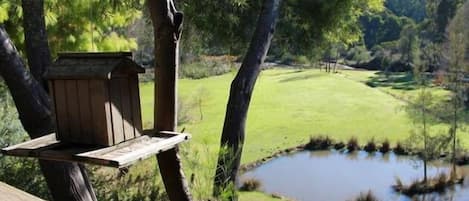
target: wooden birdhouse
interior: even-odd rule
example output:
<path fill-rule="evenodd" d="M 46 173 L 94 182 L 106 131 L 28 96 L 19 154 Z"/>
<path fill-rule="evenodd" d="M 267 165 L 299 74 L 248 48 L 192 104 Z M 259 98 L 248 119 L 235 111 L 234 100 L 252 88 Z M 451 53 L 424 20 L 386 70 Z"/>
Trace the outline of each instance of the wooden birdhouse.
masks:
<path fill-rule="evenodd" d="M 49 90 L 53 102 L 56 115 L 56 134 L 58 140 L 70 143 L 111 146 L 139 137 L 142 131 L 142 126 L 138 80 L 138 73 L 143 73 L 145 70 L 131 59 L 131 53 L 119 52 L 121 53 L 60 53 L 58 58 L 52 65 L 46 75 L 48 80 Z"/>

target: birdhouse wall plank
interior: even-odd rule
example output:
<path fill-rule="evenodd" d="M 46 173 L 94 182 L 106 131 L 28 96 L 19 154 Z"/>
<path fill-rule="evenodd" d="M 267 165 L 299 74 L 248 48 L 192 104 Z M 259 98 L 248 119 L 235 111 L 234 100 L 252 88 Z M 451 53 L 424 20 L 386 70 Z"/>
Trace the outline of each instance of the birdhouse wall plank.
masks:
<path fill-rule="evenodd" d="M 91 107 L 91 101 L 89 81 L 87 80 L 77 80 L 78 96 L 78 101 L 80 124 L 81 129 L 82 133 L 82 138 L 81 140 L 83 143 L 87 143 L 91 144 L 95 143 L 93 139 L 95 135 L 93 127 L 93 117 Z"/>
<path fill-rule="evenodd" d="M 108 82 L 110 82 L 110 89 L 111 109 L 112 125 L 114 141 L 114 144 L 117 144 L 121 142 L 125 141 L 124 132 L 124 127 L 121 110 L 122 112 L 122 105 L 120 85 L 120 81 L 117 79 L 112 79 Z"/>
<path fill-rule="evenodd" d="M 107 145 L 113 145 L 112 130 L 111 105 L 109 95 L 110 94 L 108 86 L 108 82 L 104 80 L 89 80 L 91 101 L 91 105 L 93 116 L 93 127 L 95 132 L 94 137 L 96 144 Z"/>
<path fill-rule="evenodd" d="M 134 133 L 132 113 L 131 106 L 131 101 L 129 81 L 128 78 L 120 78 L 116 80 L 118 80 L 120 84 L 121 95 L 122 105 L 122 109 L 121 107 L 123 122 L 124 130 L 124 134 L 125 140 L 129 140 L 135 138 L 135 133 Z"/>
<path fill-rule="evenodd" d="M 55 124 L 57 124 L 56 106 L 55 94 L 54 81 L 48 81 L 48 89 L 50 90 L 48 90 L 51 101 L 52 108 L 51 109 L 53 112 L 53 119 L 55 120 Z"/>
<path fill-rule="evenodd" d="M 139 84 L 137 75 L 131 75 L 129 79 L 130 93 L 132 109 L 132 117 L 134 124 L 134 129 L 135 137 L 136 137 L 140 136 L 143 130 L 142 127 L 141 111 L 140 98 L 140 94 L 138 84 Z"/>
<path fill-rule="evenodd" d="M 67 101 L 65 84 L 65 80 L 54 80 L 53 83 L 54 92 L 55 96 L 56 112 L 57 125 L 58 139 L 61 140 L 67 139 L 69 135 L 68 115 L 67 106 Z"/>
<path fill-rule="evenodd" d="M 65 83 L 66 94 L 68 123 L 69 127 L 69 136 L 68 140 L 75 142 L 78 142 L 82 140 L 82 134 L 80 122 L 80 112 L 78 104 L 79 104 L 78 100 L 78 96 L 77 81 L 75 80 L 66 80 Z"/>

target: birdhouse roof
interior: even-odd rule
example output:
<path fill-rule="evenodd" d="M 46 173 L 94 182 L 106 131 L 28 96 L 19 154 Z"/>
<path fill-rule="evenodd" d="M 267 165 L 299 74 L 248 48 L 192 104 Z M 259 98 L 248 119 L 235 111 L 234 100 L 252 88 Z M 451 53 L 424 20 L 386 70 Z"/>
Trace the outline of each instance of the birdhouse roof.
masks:
<path fill-rule="evenodd" d="M 45 77 L 48 79 L 111 79 L 112 77 L 130 74 L 144 73 L 146 70 L 136 63 L 131 59 L 132 55 L 130 52 L 114 52 L 112 53 L 59 53 L 58 58 L 50 67 Z"/>

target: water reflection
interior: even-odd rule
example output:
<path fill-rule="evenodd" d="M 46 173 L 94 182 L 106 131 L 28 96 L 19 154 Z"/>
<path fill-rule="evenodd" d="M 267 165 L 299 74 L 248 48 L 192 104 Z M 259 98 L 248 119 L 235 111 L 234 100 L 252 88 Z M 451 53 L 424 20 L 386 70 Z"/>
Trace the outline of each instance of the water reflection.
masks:
<path fill-rule="evenodd" d="M 411 199 L 407 197 L 393 192 L 391 185 L 393 185 L 397 176 L 405 183 L 409 183 L 413 180 L 423 177 L 422 166 L 422 162 L 413 157 L 407 156 L 397 156 L 394 154 L 371 154 L 361 151 L 351 153 L 347 154 L 336 151 L 317 151 L 315 152 L 302 152 L 285 157 L 278 158 L 243 175 L 242 178 L 255 178 L 261 181 L 264 191 L 270 193 L 278 193 L 299 200 L 310 201 L 340 201 L 349 200 L 364 192 L 371 190 L 380 200 L 387 201 L 410 201 Z M 457 186 L 443 195 L 433 194 L 418 197 L 422 200 L 429 201 L 434 200 L 465 201 L 469 201 L 469 189 L 467 185 L 465 186 Z M 429 175 L 435 175 L 449 170 L 449 166 L 440 162 L 431 164 L 428 170 Z M 463 173 L 469 173 L 469 167 L 462 167 L 460 171 Z"/>

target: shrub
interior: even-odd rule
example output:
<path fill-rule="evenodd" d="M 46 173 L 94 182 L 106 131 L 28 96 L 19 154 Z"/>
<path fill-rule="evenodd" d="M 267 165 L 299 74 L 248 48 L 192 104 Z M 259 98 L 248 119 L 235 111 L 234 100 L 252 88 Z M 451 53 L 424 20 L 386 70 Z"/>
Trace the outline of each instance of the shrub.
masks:
<path fill-rule="evenodd" d="M 454 178 L 448 177 L 447 173 L 441 173 L 434 177 L 426 179 L 428 181 L 420 180 L 414 180 L 411 184 L 407 186 L 402 183 L 397 177 L 396 184 L 392 187 L 395 191 L 403 193 L 403 194 L 411 197 L 415 195 L 426 194 L 434 192 L 444 192 L 446 188 L 462 182 L 462 178 Z"/>
<path fill-rule="evenodd" d="M 188 123 L 194 120 L 195 119 L 193 113 L 192 109 L 195 108 L 196 108 L 196 103 L 193 101 L 191 101 L 181 97 L 178 98 L 177 107 L 177 112 L 178 124 L 183 124 Z"/>
<path fill-rule="evenodd" d="M 155 76 L 154 69 L 145 69 L 145 73 L 144 74 L 140 74 L 139 77 L 139 82 L 145 82 L 143 83 L 150 82 L 154 82 L 155 79 L 154 78 Z"/>
<path fill-rule="evenodd" d="M 275 193 L 271 194 L 271 197 L 274 198 L 279 199 L 283 199 L 283 196 L 277 193 Z"/>
<path fill-rule="evenodd" d="M 382 143 L 382 145 L 379 150 L 381 151 L 379 152 L 385 153 L 389 152 L 391 148 L 390 147 L 390 143 L 388 139 L 385 139 Z"/>
<path fill-rule="evenodd" d="M 281 64 L 287 65 L 291 65 L 294 64 L 295 60 L 295 56 L 287 52 L 283 54 L 282 55 L 279 62 Z"/>
<path fill-rule="evenodd" d="M 358 141 L 356 137 L 352 137 L 352 139 L 351 137 L 347 143 L 347 148 L 349 152 L 351 152 L 359 149 Z"/>
<path fill-rule="evenodd" d="M 370 191 L 366 192 L 368 193 L 360 193 L 360 195 L 356 198 L 353 200 L 358 201 L 378 201 L 378 198 Z"/>
<path fill-rule="evenodd" d="M 396 153 L 398 155 L 406 155 L 407 153 L 407 152 L 403 145 L 399 142 L 397 142 L 396 146 L 393 150 L 395 154 Z"/>
<path fill-rule="evenodd" d="M 329 149 L 332 145 L 332 139 L 331 139 L 327 136 L 318 136 L 314 137 L 311 137 L 309 142 L 306 144 L 305 149 L 308 150 L 325 150 Z"/>
<path fill-rule="evenodd" d="M 295 59 L 295 64 L 302 65 L 306 65 L 306 66 L 310 65 L 310 63 L 309 59 L 305 56 L 297 56 Z"/>
<path fill-rule="evenodd" d="M 182 64 L 180 69 L 179 76 L 183 78 L 200 79 L 212 76 L 221 75 L 232 71 L 235 67 L 233 64 L 233 58 L 228 56 L 214 57 L 206 56 L 197 61 L 192 63 Z"/>
<path fill-rule="evenodd" d="M 364 148 L 365 151 L 370 152 L 368 153 L 375 152 L 377 149 L 377 147 L 374 139 L 371 139 L 366 145 Z"/>
<path fill-rule="evenodd" d="M 448 182 L 449 182 L 449 178 L 445 173 L 441 173 L 435 178 L 433 187 L 434 191 L 438 192 L 442 192 L 444 191 L 446 187 Z"/>
<path fill-rule="evenodd" d="M 255 191 L 259 190 L 261 186 L 261 182 L 260 181 L 256 179 L 251 178 L 246 180 L 245 180 L 240 188 L 241 191 Z"/>
<path fill-rule="evenodd" d="M 334 149 L 339 150 L 343 149 L 345 146 L 346 145 L 342 142 L 337 142 L 339 143 L 334 144 Z"/>
<path fill-rule="evenodd" d="M 148 165 L 155 165 L 147 160 L 130 168 L 128 173 L 124 175 L 120 174 L 119 170 L 93 166 L 89 166 L 90 169 L 89 174 L 92 180 L 97 197 L 97 200 L 128 201 L 142 201 L 159 200 L 164 201 L 168 200 L 159 174 L 156 168 L 148 168 Z"/>

